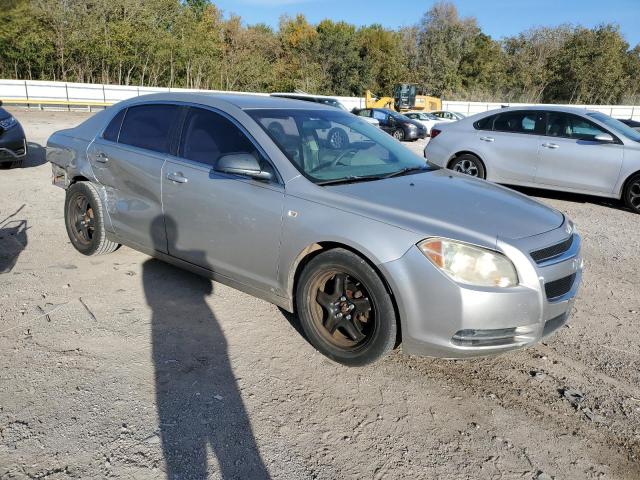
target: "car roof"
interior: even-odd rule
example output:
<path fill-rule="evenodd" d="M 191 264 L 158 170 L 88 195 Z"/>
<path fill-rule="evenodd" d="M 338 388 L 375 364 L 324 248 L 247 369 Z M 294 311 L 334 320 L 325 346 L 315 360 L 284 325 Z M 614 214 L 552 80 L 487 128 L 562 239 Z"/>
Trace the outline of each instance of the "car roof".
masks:
<path fill-rule="evenodd" d="M 295 99 L 321 100 L 327 100 L 338 101 L 336 98 L 328 96 L 308 94 L 304 93 L 271 93 L 270 96 L 275 97 Z"/>
<path fill-rule="evenodd" d="M 553 111 L 571 113 L 580 114 L 591 113 L 595 113 L 596 111 L 584 108 L 572 106 L 554 105 L 520 105 L 516 106 L 511 106 L 493 110 L 490 112 L 495 113 L 502 111 L 516 111 L 529 110 L 536 111 L 540 110 L 545 111 Z"/>
<path fill-rule="evenodd" d="M 162 92 L 137 97 L 127 100 L 122 103 L 135 104 L 157 102 L 181 102 L 194 103 L 211 106 L 216 106 L 223 102 L 241 109 L 302 109 L 327 110 L 332 112 L 336 111 L 335 107 L 328 106 L 320 103 L 312 103 L 308 101 L 266 95 L 231 93 L 203 92 Z"/>

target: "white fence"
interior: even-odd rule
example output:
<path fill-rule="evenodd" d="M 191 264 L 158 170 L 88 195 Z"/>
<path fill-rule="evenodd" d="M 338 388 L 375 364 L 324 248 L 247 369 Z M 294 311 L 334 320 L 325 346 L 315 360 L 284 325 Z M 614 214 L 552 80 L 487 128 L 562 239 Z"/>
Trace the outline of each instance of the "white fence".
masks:
<path fill-rule="evenodd" d="M 146 87 L 40 81 L 18 80 L 0 80 L 0 98 L 10 104 L 12 100 L 22 103 L 29 101 L 34 105 L 45 105 L 47 101 L 52 102 L 64 102 L 78 106 L 89 105 L 112 104 L 133 97 L 151 93 L 164 92 L 194 92 L 231 93 L 228 92 L 174 88 Z M 500 108 L 505 105 L 514 106 L 524 106 L 528 104 L 513 103 L 466 102 L 443 100 L 443 109 L 455 111 L 468 115 Z M 588 108 L 599 111 L 617 118 L 632 118 L 640 120 L 640 106 L 602 105 L 570 105 L 574 107 Z M 365 101 L 363 97 L 339 97 L 332 97 L 340 101 L 349 109 L 364 107 Z M 247 94 L 247 92 L 232 92 L 234 93 Z M 257 95 L 267 95 L 265 92 Z"/>
<path fill-rule="evenodd" d="M 443 100 L 443 109 L 459 112 L 466 115 L 470 115 L 500 108 L 504 106 L 526 106 L 532 104 L 520 103 L 507 103 L 474 102 L 452 101 Z M 610 105 L 571 105 L 567 104 L 562 106 L 588 109 L 602 112 L 615 118 L 640 120 L 640 106 Z"/>
<path fill-rule="evenodd" d="M 49 102 L 64 102 L 75 105 L 87 105 L 112 104 L 130 98 L 151 93 L 166 92 L 198 92 L 251 94 L 247 92 L 226 92 L 214 90 L 200 90 L 179 88 L 145 87 L 95 84 L 43 81 L 15 80 L 0 80 L 0 99 L 10 104 L 12 100 L 22 103 L 29 101 L 34 105 L 45 105 Z M 342 102 L 348 109 L 364 107 L 364 98 L 338 96 L 334 98 Z M 269 95 L 266 93 L 252 93 L 259 95 Z"/>

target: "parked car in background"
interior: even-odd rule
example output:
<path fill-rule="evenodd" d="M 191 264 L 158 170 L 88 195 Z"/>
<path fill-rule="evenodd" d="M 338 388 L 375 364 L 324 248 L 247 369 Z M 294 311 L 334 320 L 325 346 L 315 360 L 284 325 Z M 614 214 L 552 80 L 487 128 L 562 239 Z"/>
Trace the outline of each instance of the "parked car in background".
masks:
<path fill-rule="evenodd" d="M 273 93 L 269 95 L 276 97 L 286 98 L 317 103 L 334 107 L 346 111 L 350 111 L 344 104 L 337 99 L 331 97 L 297 93 Z M 365 121 L 379 127 L 379 121 L 370 117 L 363 117 Z"/>
<path fill-rule="evenodd" d="M 423 112 L 407 112 L 403 114 L 411 119 L 419 122 L 427 128 L 427 134 L 430 135 L 431 129 L 436 123 L 442 122 L 442 120 L 435 116 L 429 113 Z"/>
<path fill-rule="evenodd" d="M 407 353 L 459 358 L 495 354 L 535 343 L 567 322 L 581 278 L 580 239 L 568 217 L 521 194 L 482 181 L 434 168 L 383 132 L 339 109 L 264 96 L 161 93 L 132 98 L 100 112 L 75 128 L 55 132 L 47 142 L 47 159 L 52 163 L 54 183 L 67 190 L 63 213 L 71 244 L 84 255 L 107 254 L 123 244 L 267 300 L 297 315 L 310 343 L 331 359 L 351 366 L 376 361 L 401 340 Z M 332 128 L 353 129 L 366 139 L 341 149 L 332 148 L 317 139 L 328 123 Z M 480 215 L 469 206 L 491 215 Z"/>
<path fill-rule="evenodd" d="M 463 114 L 458 112 L 448 111 L 433 111 L 429 113 L 445 121 L 457 121 L 467 117 Z"/>
<path fill-rule="evenodd" d="M 2 103 L 0 100 L 0 164 L 6 165 L 9 164 L 15 167 L 20 166 L 27 154 L 28 148 L 25 133 L 19 121 L 2 107 Z"/>
<path fill-rule="evenodd" d="M 432 139 L 423 152 L 429 163 L 499 183 L 529 186 L 622 199 L 630 209 L 640 214 L 640 132 L 603 113 L 568 107 L 539 106 L 535 107 L 511 107 L 479 114 L 453 123 L 436 125 L 432 130 Z"/>
<path fill-rule="evenodd" d="M 632 128 L 635 130 L 640 132 L 640 121 L 638 121 L 631 119 L 619 119 L 619 121 Z"/>
<path fill-rule="evenodd" d="M 421 122 L 409 118 L 404 115 L 389 109 L 381 108 L 364 108 L 353 112 L 360 117 L 369 118 L 373 118 L 379 121 L 380 128 L 390 134 L 399 141 L 410 141 L 428 137 L 428 130 Z"/>

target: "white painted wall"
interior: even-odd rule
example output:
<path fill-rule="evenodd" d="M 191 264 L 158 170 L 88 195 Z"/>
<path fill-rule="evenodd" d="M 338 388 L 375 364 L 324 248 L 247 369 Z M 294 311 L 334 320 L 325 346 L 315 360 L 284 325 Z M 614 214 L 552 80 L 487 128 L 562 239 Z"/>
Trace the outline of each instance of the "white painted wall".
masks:
<path fill-rule="evenodd" d="M 0 99 L 4 99 L 8 104 L 12 99 L 25 100 L 31 99 L 48 100 L 60 100 L 77 101 L 81 106 L 83 102 L 102 102 L 115 103 L 122 100 L 141 95 L 159 92 L 207 91 L 208 90 L 193 90 L 178 88 L 143 87 L 44 81 L 14 80 L 0 80 Z M 513 103 L 468 102 L 444 100 L 442 109 L 456 111 L 468 115 L 500 108 L 504 105 L 513 106 L 524 106 L 528 104 Z M 632 118 L 640 120 L 640 106 L 604 105 L 570 105 L 574 107 L 581 107 L 599 111 L 617 118 Z M 364 107 L 364 97 L 349 97 L 337 96 L 330 98 L 335 98 L 343 103 L 349 110 Z M 209 91 L 219 93 L 230 93 L 221 91 Z M 231 92 L 246 94 L 249 92 Z M 267 95 L 265 92 L 257 95 Z"/>

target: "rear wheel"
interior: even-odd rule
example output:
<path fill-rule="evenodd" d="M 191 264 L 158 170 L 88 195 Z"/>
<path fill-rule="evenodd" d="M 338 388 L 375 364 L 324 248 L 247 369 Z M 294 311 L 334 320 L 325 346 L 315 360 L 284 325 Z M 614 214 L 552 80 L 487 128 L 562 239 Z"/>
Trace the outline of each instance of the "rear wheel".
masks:
<path fill-rule="evenodd" d="M 379 276 L 365 260 L 350 251 L 338 248 L 320 254 L 311 260 L 300 276 L 296 293 L 296 302 L 298 313 L 302 327 L 312 345 L 325 355 L 335 361 L 350 366 L 359 366 L 374 362 L 389 352 L 394 346 L 397 332 L 396 315 L 390 296 Z"/>
<path fill-rule="evenodd" d="M 637 174 L 630 178 L 625 187 L 623 194 L 623 198 L 626 206 L 632 210 L 636 213 L 640 213 L 640 174 Z"/>
<path fill-rule="evenodd" d="M 484 166 L 479 158 L 471 154 L 463 154 L 457 157 L 450 163 L 449 168 L 454 171 L 462 173 L 475 177 L 484 179 L 486 176 Z"/>
<path fill-rule="evenodd" d="M 68 235 L 74 247 L 81 253 L 89 256 L 110 253 L 116 250 L 120 245 L 107 239 L 104 224 L 104 212 L 101 200 L 95 187 L 87 182 L 78 182 L 68 188 L 65 201 L 65 222 Z"/>
<path fill-rule="evenodd" d="M 11 166 L 13 167 L 11 168 L 21 168 L 23 165 L 23 158 L 16 160 L 12 162 Z"/>
<path fill-rule="evenodd" d="M 405 137 L 405 134 L 403 129 L 401 128 L 397 128 L 393 133 L 393 137 L 398 140 L 401 141 L 403 141 Z"/>

